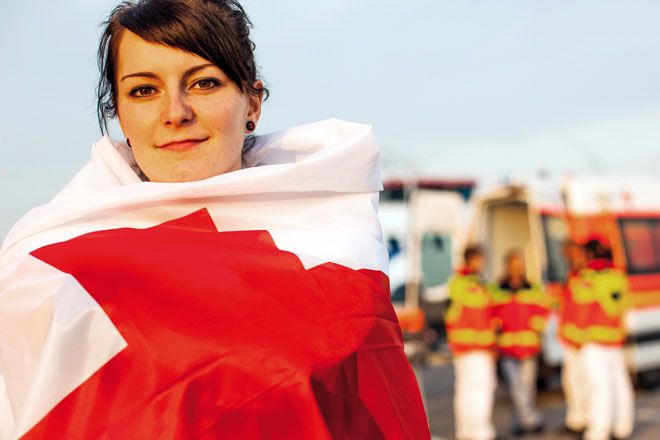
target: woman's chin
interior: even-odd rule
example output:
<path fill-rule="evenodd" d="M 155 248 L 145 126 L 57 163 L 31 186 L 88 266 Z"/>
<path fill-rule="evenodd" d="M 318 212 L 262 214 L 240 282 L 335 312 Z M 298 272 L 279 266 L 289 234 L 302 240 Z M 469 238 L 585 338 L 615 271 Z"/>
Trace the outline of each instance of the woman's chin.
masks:
<path fill-rule="evenodd" d="M 179 165 L 169 170 L 160 170 L 157 172 L 153 173 L 153 177 L 148 173 L 146 173 L 150 181 L 164 183 L 178 183 L 191 182 L 203 180 L 230 172 L 234 171 L 233 167 L 226 167 L 211 169 L 199 169 L 195 167 L 187 167 Z"/>

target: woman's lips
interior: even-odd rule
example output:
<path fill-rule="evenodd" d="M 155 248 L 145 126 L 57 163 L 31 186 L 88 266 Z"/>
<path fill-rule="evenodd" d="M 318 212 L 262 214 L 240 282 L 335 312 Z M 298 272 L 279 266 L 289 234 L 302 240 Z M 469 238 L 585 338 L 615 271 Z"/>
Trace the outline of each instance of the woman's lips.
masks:
<path fill-rule="evenodd" d="M 164 144 L 157 146 L 157 148 L 172 151 L 184 151 L 193 149 L 203 142 L 204 142 L 209 138 L 204 138 L 202 139 L 188 139 L 179 141 L 175 141 Z"/>

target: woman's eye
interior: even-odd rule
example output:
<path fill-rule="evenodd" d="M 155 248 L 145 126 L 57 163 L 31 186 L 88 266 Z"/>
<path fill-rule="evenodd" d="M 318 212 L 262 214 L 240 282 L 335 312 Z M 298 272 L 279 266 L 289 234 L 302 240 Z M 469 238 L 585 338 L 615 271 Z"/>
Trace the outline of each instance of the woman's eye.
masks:
<path fill-rule="evenodd" d="M 219 81 L 214 79 L 206 78 L 207 79 L 202 79 L 198 81 L 193 84 L 192 88 L 202 89 L 203 90 L 207 90 L 212 89 L 219 86 L 220 85 Z"/>
<path fill-rule="evenodd" d="M 157 92 L 156 91 L 153 87 L 143 86 L 139 87 L 136 87 L 130 92 L 131 96 L 138 97 L 147 97 L 152 95 Z"/>

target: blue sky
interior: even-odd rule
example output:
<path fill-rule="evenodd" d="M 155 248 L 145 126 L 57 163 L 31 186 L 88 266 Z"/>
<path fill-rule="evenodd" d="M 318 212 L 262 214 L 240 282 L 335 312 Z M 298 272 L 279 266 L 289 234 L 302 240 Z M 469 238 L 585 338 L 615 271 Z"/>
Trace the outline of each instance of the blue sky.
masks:
<path fill-rule="evenodd" d="M 261 72 L 272 92 L 258 130 L 262 133 L 330 117 L 374 124 L 383 152 L 383 162 L 387 175 L 414 174 L 473 177 L 487 181 L 511 175 L 531 176 L 541 169 L 551 172 L 660 174 L 660 38 L 657 30 L 660 2 L 651 0 L 515 1 L 339 0 L 335 1 L 245 0 L 243 4 L 255 23 L 254 35 Z M 99 24 L 116 2 L 106 0 L 57 2 L 37 0 L 26 3 L 0 2 L 0 133 L 0 180 L 0 236 L 28 209 L 49 200 L 87 160 L 91 144 L 100 136 L 95 115 L 94 88 L 97 76 L 95 58 Z"/>

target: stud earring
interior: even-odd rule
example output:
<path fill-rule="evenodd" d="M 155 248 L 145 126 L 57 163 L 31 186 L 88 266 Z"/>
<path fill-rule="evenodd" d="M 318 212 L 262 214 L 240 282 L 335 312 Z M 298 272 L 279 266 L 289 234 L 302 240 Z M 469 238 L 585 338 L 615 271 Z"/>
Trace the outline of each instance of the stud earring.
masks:
<path fill-rule="evenodd" d="M 254 131 L 256 127 L 255 123 L 252 121 L 247 121 L 246 125 L 246 129 L 250 132 Z"/>

